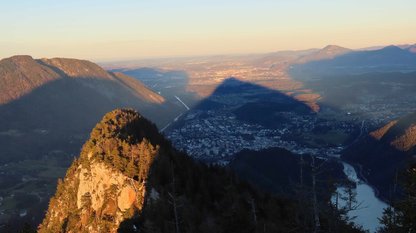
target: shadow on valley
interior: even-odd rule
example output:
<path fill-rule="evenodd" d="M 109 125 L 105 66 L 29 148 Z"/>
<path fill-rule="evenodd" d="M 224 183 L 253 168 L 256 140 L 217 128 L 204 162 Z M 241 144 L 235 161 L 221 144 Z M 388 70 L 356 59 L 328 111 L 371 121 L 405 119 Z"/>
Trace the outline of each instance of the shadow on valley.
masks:
<path fill-rule="evenodd" d="M 280 126 L 288 121 L 287 117 L 284 113 L 290 113 L 302 115 L 314 115 L 313 111 L 305 104 L 283 93 L 255 84 L 244 81 L 232 77 L 223 81 L 210 96 L 200 101 L 187 115 L 191 115 L 195 114 L 199 117 L 203 118 L 211 112 L 215 113 L 216 111 L 223 112 L 223 111 L 233 113 L 238 120 L 256 124 L 260 124 L 269 127 Z M 177 127 L 177 125 L 172 125 L 172 127 Z M 186 116 L 181 118 L 186 118 Z"/>
<path fill-rule="evenodd" d="M 210 163 L 226 162 L 231 160 L 234 154 L 245 148 L 257 150 L 270 147 L 282 146 L 283 141 L 291 141 L 295 143 L 286 143 L 285 147 L 292 150 L 297 145 L 318 148 L 337 147 L 351 143 L 361 133 L 356 119 L 350 118 L 346 128 L 343 122 L 338 123 L 336 119 L 329 123 L 327 119 L 320 118 L 319 113 L 312 111 L 308 105 L 281 92 L 258 85 L 233 78 L 229 78 L 218 86 L 212 95 L 203 100 L 176 121 L 164 132 L 174 143 L 177 147 L 188 152 L 197 159 Z M 331 108 L 335 113 L 338 109 Z M 310 153 L 306 150 L 301 153 Z M 327 109 L 326 105 L 321 108 Z"/>
<path fill-rule="evenodd" d="M 136 230 L 144 232 L 301 232 L 311 231 L 316 227 L 314 221 L 312 194 L 318 195 L 321 221 L 321 232 L 359 232 L 340 219 L 342 213 L 328 203 L 336 184 L 345 180 L 341 165 L 334 160 L 323 160 L 306 155 L 299 156 L 281 148 L 274 148 L 258 151 L 243 150 L 235 156 L 229 167 L 219 167 L 201 163 L 176 150 L 167 141 L 155 143 L 160 146 L 160 150 L 151 167 L 146 184 L 146 194 L 143 209 L 132 218 L 123 222 L 118 232 L 130 232 Z M 308 106 L 276 91 L 230 78 L 223 82 L 212 95 L 198 104 L 175 124 L 184 124 L 189 115 L 199 114 L 205 120 L 204 114 L 221 111 L 226 111 L 239 114 L 238 120 L 274 127 L 287 122 L 289 118 L 278 118 L 277 115 L 288 113 L 314 115 Z M 312 193 L 312 176 L 317 176 L 317 167 L 319 167 L 319 183 Z M 259 107 L 250 113 L 250 106 Z M 244 112 L 249 113 L 250 118 L 245 118 Z M 258 120 L 254 113 L 257 112 Z M 273 123 L 272 118 L 277 120 Z"/>
<path fill-rule="evenodd" d="M 283 196 L 290 197 L 295 191 L 293 187 L 301 178 L 300 173 L 305 172 L 305 177 L 310 176 L 307 168 L 301 172 L 298 167 L 311 163 L 309 155 L 305 155 L 304 164 L 300 165 L 300 156 L 270 143 L 269 141 L 292 140 L 304 145 L 319 145 L 323 148 L 337 145 L 320 138 L 308 138 L 307 134 L 324 134 L 333 129 L 331 126 L 319 127 L 321 122 L 316 112 L 312 111 L 308 105 L 278 91 L 234 78 L 228 78 L 217 87 L 213 94 L 200 102 L 177 121 L 167 130 L 167 135 L 171 135 L 178 129 L 179 134 L 173 134 L 173 139 L 180 149 L 188 151 L 194 159 L 208 163 L 220 164 L 221 160 L 227 162 L 237 175 L 260 189 Z M 346 178 L 342 171 L 343 167 L 337 160 L 328 158 L 321 172 L 320 180 L 331 180 L 331 182 L 340 182 Z M 352 143 L 359 133 L 353 131 L 343 143 Z M 200 139 L 195 146 L 196 150 L 189 146 L 191 140 Z M 327 185 L 323 190 L 322 197 L 326 199 L 329 189 Z M 185 137 L 190 136 L 178 142 L 176 137 Z M 277 137 L 273 132 L 280 131 L 281 136 Z M 189 147 L 181 147 L 182 143 Z M 308 154 L 307 150 L 302 154 Z M 320 156 L 326 157 L 326 153 Z"/>

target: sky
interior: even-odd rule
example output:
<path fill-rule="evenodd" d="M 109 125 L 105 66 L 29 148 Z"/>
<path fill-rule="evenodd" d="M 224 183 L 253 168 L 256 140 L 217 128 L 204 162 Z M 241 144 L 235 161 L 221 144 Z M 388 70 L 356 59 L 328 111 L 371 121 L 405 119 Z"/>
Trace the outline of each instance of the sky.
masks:
<path fill-rule="evenodd" d="M 297 50 L 323 47 L 329 44 L 335 44 L 353 49 L 381 45 L 416 43 L 416 0 L 222 0 L 72 0 L 68 1 L 46 0 L 0 0 L 0 58 L 21 54 L 27 54 L 37 58 L 44 57 L 69 57 L 103 61 L 165 57 L 175 57 L 223 54 L 241 54 L 270 52 L 284 50 Z"/>

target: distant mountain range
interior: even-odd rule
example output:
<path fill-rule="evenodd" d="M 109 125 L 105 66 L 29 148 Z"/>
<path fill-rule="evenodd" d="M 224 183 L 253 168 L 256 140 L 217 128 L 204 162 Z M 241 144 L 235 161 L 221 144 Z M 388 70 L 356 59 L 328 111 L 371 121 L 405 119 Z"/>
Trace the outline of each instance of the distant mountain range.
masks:
<path fill-rule="evenodd" d="M 357 50 L 361 51 L 378 50 L 384 48 L 388 46 L 396 46 L 402 49 L 412 50 L 410 49 L 415 46 L 416 46 L 416 44 L 399 44 L 395 45 L 391 45 L 375 46 L 365 47 Z"/>
<path fill-rule="evenodd" d="M 108 72 L 92 62 L 81 60 L 60 58 L 46 59 L 40 59 L 36 60 L 29 56 L 15 56 L 13 57 L 4 59 L 0 61 L 0 104 L 5 104 L 17 99 L 31 92 L 35 89 L 53 81 L 63 80 L 61 79 L 76 81 L 82 85 L 90 88 L 94 91 L 111 98 L 116 98 L 117 91 L 129 93 L 140 98 L 137 99 L 143 103 L 153 103 L 160 104 L 164 102 L 164 98 L 151 91 L 138 81 L 120 73 L 114 73 Z M 106 81 L 111 82 L 107 85 L 93 85 L 98 81 Z"/>
<path fill-rule="evenodd" d="M 380 49 L 372 50 L 355 51 L 336 46 L 328 46 L 323 49 L 299 59 L 298 62 L 300 64 L 294 66 L 294 69 L 305 73 L 318 74 L 355 73 L 375 72 L 410 71 L 415 70 L 416 66 L 416 60 L 415 45 L 404 48 L 401 48 L 397 46 L 388 46 Z"/>

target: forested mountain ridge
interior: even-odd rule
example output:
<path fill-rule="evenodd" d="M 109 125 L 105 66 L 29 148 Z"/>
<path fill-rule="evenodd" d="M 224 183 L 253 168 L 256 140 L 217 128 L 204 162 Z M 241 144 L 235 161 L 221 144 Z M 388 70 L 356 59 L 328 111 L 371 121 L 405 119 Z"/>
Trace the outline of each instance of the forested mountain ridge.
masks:
<path fill-rule="evenodd" d="M 97 65 L 89 61 L 83 60 L 63 58 L 41 59 L 33 59 L 31 56 L 21 55 L 3 59 L 0 62 L 0 92 L 0 104 L 4 104 L 23 96 L 29 93 L 35 89 L 49 82 L 65 78 L 70 78 L 97 79 L 118 82 L 118 79 L 127 79 L 127 76 L 119 74 L 114 74 L 106 71 Z M 157 94 L 152 92 L 136 80 L 133 87 L 128 86 L 131 91 L 139 93 L 143 100 L 152 103 L 163 103 L 165 99 Z M 99 90 L 100 86 L 95 88 Z M 133 80 L 128 83 L 133 83 Z"/>

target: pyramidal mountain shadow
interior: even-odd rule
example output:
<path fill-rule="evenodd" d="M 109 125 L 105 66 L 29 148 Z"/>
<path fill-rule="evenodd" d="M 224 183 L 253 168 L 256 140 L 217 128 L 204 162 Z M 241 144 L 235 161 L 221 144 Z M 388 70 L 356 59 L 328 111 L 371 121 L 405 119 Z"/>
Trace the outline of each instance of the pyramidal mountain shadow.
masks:
<path fill-rule="evenodd" d="M 195 114 L 204 115 L 204 112 L 225 111 L 235 114 L 237 120 L 241 120 L 250 123 L 258 124 L 269 127 L 274 127 L 283 123 L 286 119 L 284 112 L 289 112 L 299 114 L 315 114 L 311 108 L 306 104 L 282 92 L 258 85 L 253 83 L 231 77 L 226 79 L 220 84 L 216 88 L 211 95 L 198 102 L 193 108 L 178 121 L 168 128 L 173 128 L 178 127 L 184 124 L 183 119 L 188 115 Z"/>
<path fill-rule="evenodd" d="M 320 104 L 320 109 L 324 112 L 322 117 L 321 112 L 316 112 L 307 104 L 279 91 L 235 78 L 228 78 L 221 83 L 210 96 L 204 99 L 184 114 L 177 118 L 163 133 L 180 149 L 186 151 L 196 159 L 209 163 L 227 163 L 233 160 L 237 152 L 243 149 L 252 148 L 259 149 L 273 147 L 284 147 L 290 149 L 296 148 L 305 153 L 310 150 L 305 148 L 337 147 L 341 145 L 347 145 L 358 138 L 362 121 L 355 118 L 348 118 L 349 123 L 353 127 L 343 140 L 335 141 L 321 139 L 320 135 L 326 135 L 334 127 L 339 125 L 336 119 L 327 119 L 325 115 L 344 114 L 334 107 Z M 209 144 L 212 148 L 202 150 L 204 144 Z M 331 121 L 332 126 L 328 126 L 327 121 Z M 314 137 L 315 133 L 319 136 Z"/>

